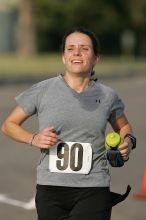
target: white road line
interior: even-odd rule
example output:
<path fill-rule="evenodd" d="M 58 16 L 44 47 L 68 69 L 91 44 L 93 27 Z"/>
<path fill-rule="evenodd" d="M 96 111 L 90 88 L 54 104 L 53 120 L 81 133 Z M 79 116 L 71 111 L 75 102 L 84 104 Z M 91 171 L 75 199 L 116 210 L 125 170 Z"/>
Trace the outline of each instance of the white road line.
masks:
<path fill-rule="evenodd" d="M 10 198 L 4 194 L 0 194 L 0 203 L 6 204 L 22 208 L 27 210 L 31 210 L 35 209 L 35 199 L 34 197 L 32 198 L 27 202 L 25 202 L 17 200 Z"/>

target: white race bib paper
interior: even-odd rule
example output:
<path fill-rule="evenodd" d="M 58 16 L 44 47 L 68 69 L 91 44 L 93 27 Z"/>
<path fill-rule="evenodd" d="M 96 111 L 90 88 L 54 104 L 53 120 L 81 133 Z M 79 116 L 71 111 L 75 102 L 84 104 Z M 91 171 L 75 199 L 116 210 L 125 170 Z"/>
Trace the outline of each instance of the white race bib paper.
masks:
<path fill-rule="evenodd" d="M 92 162 L 92 148 L 90 143 L 65 142 L 61 142 L 55 147 L 53 147 L 49 149 L 49 169 L 51 172 L 66 173 L 84 174 L 88 174 L 91 168 Z"/>

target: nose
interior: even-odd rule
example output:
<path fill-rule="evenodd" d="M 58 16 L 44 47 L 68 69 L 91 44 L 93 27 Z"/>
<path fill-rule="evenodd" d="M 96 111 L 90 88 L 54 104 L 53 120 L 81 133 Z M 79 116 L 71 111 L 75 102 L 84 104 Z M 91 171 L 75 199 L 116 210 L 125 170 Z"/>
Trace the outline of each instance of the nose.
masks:
<path fill-rule="evenodd" d="M 75 47 L 74 50 L 74 55 L 75 55 L 78 56 L 76 55 L 80 56 L 81 55 L 81 51 L 79 47 Z"/>

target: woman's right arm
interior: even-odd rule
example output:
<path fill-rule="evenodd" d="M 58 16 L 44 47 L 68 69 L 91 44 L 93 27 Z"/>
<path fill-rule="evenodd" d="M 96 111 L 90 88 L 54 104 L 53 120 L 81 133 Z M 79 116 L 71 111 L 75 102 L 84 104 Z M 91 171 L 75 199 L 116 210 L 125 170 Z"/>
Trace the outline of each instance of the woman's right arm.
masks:
<path fill-rule="evenodd" d="M 29 144 L 29 143 L 31 139 L 33 134 L 27 130 L 22 127 L 21 126 L 22 123 L 29 117 L 23 110 L 20 106 L 17 106 L 11 113 L 7 118 L 2 125 L 1 129 L 4 134 L 16 141 L 24 143 Z"/>
<path fill-rule="evenodd" d="M 33 139 L 33 133 L 25 129 L 21 126 L 24 121 L 29 117 L 20 106 L 17 106 L 8 117 L 4 122 L 1 129 L 3 133 L 14 140 L 22 143 L 31 144 L 34 146 L 47 149 L 54 146 L 57 143 L 58 139 L 58 138 L 54 131 L 54 127 L 49 127 L 37 133 Z"/>

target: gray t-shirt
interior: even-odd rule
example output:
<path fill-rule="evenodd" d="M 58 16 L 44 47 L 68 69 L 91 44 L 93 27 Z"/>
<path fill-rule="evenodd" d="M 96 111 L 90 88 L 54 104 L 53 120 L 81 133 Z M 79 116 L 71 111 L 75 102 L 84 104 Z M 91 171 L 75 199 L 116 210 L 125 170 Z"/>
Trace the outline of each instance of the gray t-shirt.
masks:
<path fill-rule="evenodd" d="M 52 148 L 56 152 L 57 160 L 53 159 L 52 153 L 45 149 L 41 149 L 41 153 L 37 167 L 37 184 L 62 186 L 85 187 L 105 187 L 110 185 L 110 179 L 108 163 L 106 159 L 104 143 L 106 127 L 108 122 L 113 122 L 123 114 L 124 107 L 123 103 L 114 90 L 98 82 L 91 81 L 89 88 L 83 92 L 78 93 L 69 87 L 60 74 L 59 76 L 45 80 L 36 84 L 16 97 L 17 102 L 29 116 L 30 116 L 36 113 L 39 121 L 39 130 L 52 126 L 54 127 L 57 132 L 61 142 L 67 143 L 66 146 L 58 144 Z M 85 170 L 88 163 L 88 154 L 90 154 L 89 162 L 89 171 L 86 173 L 80 173 L 79 170 L 82 166 L 84 162 L 85 166 Z M 52 170 L 49 160 L 54 164 L 53 166 L 58 163 L 58 172 Z M 92 150 L 92 153 L 88 151 L 88 145 L 84 147 L 85 143 L 89 143 Z M 87 157 L 83 158 L 85 147 L 87 151 L 85 153 Z M 71 144 L 70 149 L 68 146 L 68 142 Z M 78 145 L 74 145 L 74 143 L 79 143 Z"/>

